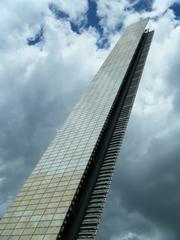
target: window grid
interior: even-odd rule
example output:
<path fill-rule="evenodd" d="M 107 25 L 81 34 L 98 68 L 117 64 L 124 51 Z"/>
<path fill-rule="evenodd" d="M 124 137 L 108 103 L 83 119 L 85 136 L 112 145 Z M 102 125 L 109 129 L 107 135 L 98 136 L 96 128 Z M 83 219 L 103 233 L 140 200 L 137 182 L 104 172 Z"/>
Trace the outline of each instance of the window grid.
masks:
<path fill-rule="evenodd" d="M 90 157 L 109 112 L 120 86 L 145 27 L 146 23 L 142 21 L 142 24 L 138 24 L 128 28 L 125 33 L 118 42 L 98 72 L 90 85 L 88 90 L 76 105 L 64 125 L 62 129 L 58 131 L 56 136 L 43 155 L 33 171 L 31 176 L 27 179 L 23 187 L 19 193 L 3 218 L 0 222 L 0 237 L 8 240 L 13 239 L 43 239 L 41 240 L 50 239 L 55 240 L 62 224 Z"/>

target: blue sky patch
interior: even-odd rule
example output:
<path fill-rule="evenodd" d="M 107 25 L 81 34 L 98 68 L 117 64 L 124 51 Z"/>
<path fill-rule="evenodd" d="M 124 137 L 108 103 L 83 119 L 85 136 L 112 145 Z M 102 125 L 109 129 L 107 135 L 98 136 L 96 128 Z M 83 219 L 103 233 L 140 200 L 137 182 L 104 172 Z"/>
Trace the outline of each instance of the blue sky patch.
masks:
<path fill-rule="evenodd" d="M 89 5 L 85 19 L 80 22 L 82 23 L 75 23 L 77 22 L 71 20 L 69 14 L 59 8 L 56 4 L 52 2 L 48 4 L 48 7 L 53 16 L 58 20 L 60 19 L 66 21 L 68 21 L 73 32 L 80 34 L 82 29 L 87 29 L 90 27 L 94 27 L 99 34 L 99 38 L 97 42 L 97 47 L 100 48 L 106 48 L 109 46 L 108 39 L 108 33 L 105 34 L 103 28 L 100 24 L 100 18 L 97 14 L 97 4 L 95 0 L 88 0 L 88 7 Z M 130 8 L 137 12 L 147 11 L 151 11 L 152 9 L 152 4 L 153 0 L 140 0 L 138 1 L 130 0 L 130 3 L 134 3 L 133 7 L 131 6 Z M 35 36 L 27 38 L 27 43 L 29 46 L 34 45 L 44 40 L 44 28 L 41 24 L 39 31 L 35 34 Z M 171 8 L 174 12 L 177 18 L 180 16 L 180 4 L 173 4 Z M 113 31 L 114 32 L 120 32 L 122 27 L 122 23 L 119 23 Z M 125 9 L 125 11 L 127 10 L 129 9 Z"/>
<path fill-rule="evenodd" d="M 147 11 L 151 11 L 152 9 L 152 2 L 154 1 L 150 0 L 140 0 L 135 4 L 133 5 L 133 9 L 138 12 Z M 133 4 L 133 1 L 132 2 Z"/>
<path fill-rule="evenodd" d="M 110 44 L 108 38 L 102 37 L 101 39 L 100 37 L 96 44 L 99 49 L 105 49 L 110 47 Z"/>
<path fill-rule="evenodd" d="M 67 20 L 69 17 L 69 15 L 63 11 L 58 8 L 54 3 L 51 3 L 48 5 L 49 9 L 57 19 L 63 19 Z"/>
<path fill-rule="evenodd" d="M 80 27 L 82 26 L 79 26 L 73 22 L 71 21 L 70 20 L 70 24 L 72 31 L 78 34 L 80 34 Z"/>
<path fill-rule="evenodd" d="M 65 21 L 69 21 L 72 31 L 78 34 L 80 34 L 80 30 L 84 28 L 84 29 L 88 29 L 90 27 L 94 27 L 97 31 L 98 32 L 100 37 L 98 41 L 97 42 L 97 47 L 100 48 L 107 48 L 105 47 L 109 46 L 108 41 L 108 39 L 104 36 L 103 29 L 99 23 L 100 23 L 100 19 L 97 15 L 97 3 L 94 1 L 96 0 L 88 0 L 88 5 L 89 5 L 87 13 L 87 18 L 83 20 L 80 24 L 70 20 L 70 16 L 65 12 L 59 9 L 57 5 L 53 3 L 50 3 L 48 6 L 49 9 L 53 15 L 57 20 L 60 19 Z"/>
<path fill-rule="evenodd" d="M 179 20 L 180 16 L 180 3 L 176 3 L 172 5 L 171 8 L 174 12 L 174 13 Z"/>
<path fill-rule="evenodd" d="M 57 20 L 60 19 L 64 19 L 62 20 L 69 21 L 70 23 L 70 24 L 72 31 L 76 32 L 78 35 L 80 32 L 80 28 L 82 27 L 78 25 L 74 22 L 70 20 L 69 14 L 68 14 L 65 12 L 59 9 L 57 5 L 53 3 L 50 3 L 48 6 L 49 9 L 54 16 Z"/>
<path fill-rule="evenodd" d="M 88 19 L 86 27 L 87 27 L 91 26 L 96 28 L 97 31 L 101 34 L 103 34 L 103 28 L 100 26 L 99 21 L 100 23 L 100 19 L 97 15 L 97 3 L 93 0 L 88 0 L 89 7 L 87 13 L 87 19 Z"/>
<path fill-rule="evenodd" d="M 43 41 L 44 39 L 44 29 L 43 25 L 41 25 L 39 30 L 35 35 L 35 36 L 27 38 L 27 43 L 29 46 L 36 45 L 38 43 Z"/>
<path fill-rule="evenodd" d="M 85 27 L 85 28 L 94 27 L 97 31 L 99 34 L 99 38 L 96 44 L 98 48 L 108 48 L 110 44 L 109 43 L 108 38 L 104 36 L 104 31 L 101 25 L 100 24 L 100 19 L 97 14 L 97 4 L 95 0 L 88 0 L 89 7 L 87 13 L 87 23 Z"/>

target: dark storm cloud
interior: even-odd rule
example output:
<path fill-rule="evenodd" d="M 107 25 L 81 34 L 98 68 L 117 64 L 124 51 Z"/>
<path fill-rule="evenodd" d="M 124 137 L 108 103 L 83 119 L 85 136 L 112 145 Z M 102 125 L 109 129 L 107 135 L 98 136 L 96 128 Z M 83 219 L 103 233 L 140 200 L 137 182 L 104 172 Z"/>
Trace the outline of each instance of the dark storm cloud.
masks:
<path fill-rule="evenodd" d="M 117 166 L 110 193 L 99 230 L 97 239 L 114 240 L 131 240 L 135 239 L 142 240 L 148 240 L 152 239 L 157 240 L 176 240 L 180 239 L 179 221 L 180 209 L 180 193 L 179 189 L 180 179 L 180 143 L 179 106 L 180 101 L 179 94 L 180 85 L 179 78 L 179 55 L 179 27 L 175 27 L 172 16 L 170 23 L 168 19 L 163 19 L 159 21 L 159 27 L 155 30 L 155 35 L 149 56 L 150 61 L 146 62 L 146 68 L 150 70 L 146 71 L 139 90 L 141 94 L 137 96 L 136 109 L 132 114 L 128 129 Z M 138 104 L 140 110 L 137 111 Z"/>
<path fill-rule="evenodd" d="M 180 128 L 173 129 L 167 134 L 160 137 L 152 137 L 145 152 L 142 155 L 142 146 L 146 146 L 143 142 L 147 139 L 138 126 L 139 124 L 139 119 L 133 114 L 126 138 L 122 150 L 114 177 L 112 187 L 104 215 L 104 219 L 100 228 L 98 239 L 111 239 L 111 237 L 131 232 L 135 233 L 140 237 L 144 236 L 148 239 L 154 239 L 155 231 L 160 232 L 164 239 L 169 239 L 178 240 L 180 237 L 179 221 L 180 209 L 180 193 L 179 189 L 180 179 L 180 154 L 179 149 L 180 145 L 179 141 L 180 137 Z M 133 238 L 124 238 L 127 239 L 135 239 Z"/>
<path fill-rule="evenodd" d="M 3 193 L 1 196 L 1 201 L 3 201 L 3 197 L 7 197 L 9 193 L 14 195 L 22 183 L 24 178 L 29 174 L 50 140 L 55 133 L 57 121 L 62 122 L 65 113 L 63 113 L 64 109 L 63 101 L 60 100 L 61 105 L 57 104 L 58 99 L 50 100 L 46 88 L 42 85 L 42 89 L 36 89 L 36 87 L 30 84 L 30 85 L 17 90 L 17 92 L 5 103 L 1 109 L 1 113 L 2 113 L 0 122 L 1 130 L 0 142 L 1 150 L 1 166 L 5 166 L 0 176 L 5 178 L 1 191 Z"/>
<path fill-rule="evenodd" d="M 63 87 L 59 89 L 59 84 L 63 84 L 62 73 L 57 74 L 56 76 L 52 76 L 55 73 L 49 71 L 53 70 L 50 66 L 48 73 L 46 70 L 46 63 L 45 65 L 40 67 L 31 75 L 31 80 L 25 84 L 17 83 L 16 86 L 11 89 L 11 93 L 3 104 L 0 109 L 1 114 L 0 123 L 0 129 L 1 133 L 0 138 L 0 163 L 1 161 L 0 175 L 3 180 L 2 184 L 0 186 L 0 191 L 1 193 L 0 198 L 1 204 L 5 203 L 10 196 L 14 197 L 16 193 L 28 175 L 29 175 L 42 154 L 45 150 L 47 146 L 53 138 L 57 129 L 59 129 L 66 118 L 72 107 L 83 90 L 84 86 L 82 85 L 72 90 L 70 85 L 69 88 L 69 94 L 65 94 Z M 22 73 L 20 73 L 18 78 L 22 78 Z M 1 209 L 0 213 L 1 215 L 5 209 Z M 51 77 L 54 79 L 50 82 Z"/>

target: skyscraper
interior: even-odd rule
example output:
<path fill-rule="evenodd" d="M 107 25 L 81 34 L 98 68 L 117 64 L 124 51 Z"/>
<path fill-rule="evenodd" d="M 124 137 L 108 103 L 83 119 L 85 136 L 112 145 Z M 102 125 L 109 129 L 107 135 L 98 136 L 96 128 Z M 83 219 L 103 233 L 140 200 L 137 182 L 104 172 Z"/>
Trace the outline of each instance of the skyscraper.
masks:
<path fill-rule="evenodd" d="M 111 181 L 112 175 L 130 114 L 153 34 L 145 29 L 148 20 L 145 19 L 128 27 L 94 78 L 85 94 L 75 106 L 62 128 L 58 131 L 56 136 L 45 152 L 33 171 L 18 194 L 0 223 L 0 240 L 52 240 L 95 239 L 97 228 L 108 190 Z"/>

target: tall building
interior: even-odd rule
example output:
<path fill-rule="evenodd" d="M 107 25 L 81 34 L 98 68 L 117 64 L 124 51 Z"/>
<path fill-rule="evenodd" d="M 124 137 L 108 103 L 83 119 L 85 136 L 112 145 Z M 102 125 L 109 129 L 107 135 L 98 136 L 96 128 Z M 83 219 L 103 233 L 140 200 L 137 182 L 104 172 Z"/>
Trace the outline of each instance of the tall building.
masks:
<path fill-rule="evenodd" d="M 147 22 L 147 18 L 128 27 L 95 76 L 87 91 L 76 105 L 63 126 L 47 149 L 6 213 L 0 223 L 0 240 L 72 240 L 95 239 L 97 229 L 115 165 L 136 93 L 149 48 L 152 39 L 153 33 L 145 29 Z"/>

